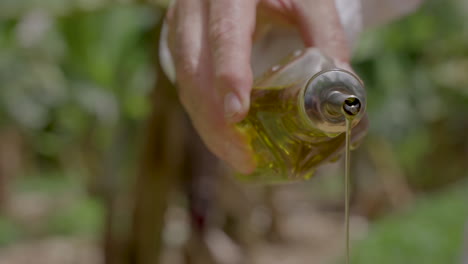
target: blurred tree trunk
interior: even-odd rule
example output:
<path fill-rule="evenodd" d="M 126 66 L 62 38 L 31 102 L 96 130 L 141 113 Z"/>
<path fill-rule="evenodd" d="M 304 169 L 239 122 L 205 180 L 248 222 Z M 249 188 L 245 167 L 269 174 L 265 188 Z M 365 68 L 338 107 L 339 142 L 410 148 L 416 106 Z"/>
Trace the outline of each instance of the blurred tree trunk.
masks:
<path fill-rule="evenodd" d="M 126 120 L 116 131 L 109 151 L 104 159 L 102 169 L 98 172 L 101 177 L 93 178 L 90 182 L 91 186 L 90 191 L 96 194 L 102 199 L 106 209 L 104 237 L 104 245 L 105 263 L 120 264 L 126 263 L 127 253 L 126 247 L 128 247 L 130 214 L 132 207 L 131 188 L 129 188 L 129 180 L 125 174 L 125 169 L 128 164 L 126 160 L 129 155 L 128 151 L 130 147 L 132 133 L 130 132 L 132 123 Z M 122 153 L 122 149 L 127 151 Z"/>
<path fill-rule="evenodd" d="M 218 170 L 217 160 L 206 148 L 190 123 L 177 98 L 176 89 L 165 76 L 158 61 L 156 67 L 157 81 L 152 98 L 152 111 L 148 121 L 139 171 L 136 182 L 135 195 L 135 205 L 131 231 L 132 233 L 129 247 L 130 251 L 130 263 L 139 264 L 154 264 L 159 263 L 163 247 L 162 238 L 165 214 L 170 194 L 177 188 L 181 188 L 183 192 L 188 197 L 192 231 L 191 238 L 186 250 L 186 262 L 191 263 L 215 263 L 204 241 L 204 237 L 211 213 L 214 199 L 214 192 Z M 159 25 L 155 35 L 159 37 Z M 155 44 L 156 51 L 159 45 Z M 155 43 L 159 43 L 158 37 Z"/>
<path fill-rule="evenodd" d="M 183 114 L 178 104 L 169 100 L 164 100 L 164 96 L 155 98 L 153 112 L 149 121 L 149 126 L 146 130 L 145 142 L 143 146 L 143 154 L 138 175 L 136 180 L 135 204 L 132 227 L 132 232 L 130 250 L 130 255 L 131 263 L 145 264 L 158 263 L 161 249 L 161 239 L 164 221 L 164 216 L 166 209 L 169 195 L 178 177 L 183 161 L 183 154 L 182 145 L 185 131 Z M 165 90 L 166 87 L 160 86 L 159 91 Z M 161 80 L 157 82 L 161 85 Z"/>
<path fill-rule="evenodd" d="M 103 191 L 105 204 L 107 210 L 104 238 L 105 264 L 150 264 L 159 263 L 159 258 L 161 246 L 161 237 L 168 198 L 181 172 L 181 167 L 183 163 L 183 146 L 186 128 L 188 122 L 178 101 L 175 88 L 165 76 L 157 60 L 160 27 L 163 19 L 155 25 L 152 34 L 154 38 L 155 73 L 157 77 L 157 81 L 150 97 L 152 108 L 143 131 L 143 137 L 137 141 L 141 147 L 135 181 L 119 182 L 128 185 L 120 188 L 114 183 Z M 110 153 L 108 163 L 113 165 L 105 167 L 113 168 L 104 172 L 104 177 L 112 176 L 112 178 L 103 181 L 116 180 L 115 176 L 122 168 L 122 162 L 117 156 L 123 155 Z M 110 152 L 118 153 L 126 147 L 120 147 L 119 150 L 111 150 Z M 116 141 L 121 141 L 122 136 L 116 135 Z"/>
<path fill-rule="evenodd" d="M 156 67 L 157 82 L 151 97 L 152 103 L 152 110 L 145 129 L 145 135 L 143 141 L 141 159 L 136 180 L 135 197 L 135 204 L 132 222 L 129 250 L 130 263 L 141 264 L 158 264 L 162 247 L 162 234 L 164 223 L 164 218 L 169 196 L 180 174 L 184 159 L 183 145 L 188 122 L 178 101 L 175 88 L 165 76 L 158 61 Z M 162 21 L 154 30 L 156 55 L 159 48 L 159 34 Z"/>

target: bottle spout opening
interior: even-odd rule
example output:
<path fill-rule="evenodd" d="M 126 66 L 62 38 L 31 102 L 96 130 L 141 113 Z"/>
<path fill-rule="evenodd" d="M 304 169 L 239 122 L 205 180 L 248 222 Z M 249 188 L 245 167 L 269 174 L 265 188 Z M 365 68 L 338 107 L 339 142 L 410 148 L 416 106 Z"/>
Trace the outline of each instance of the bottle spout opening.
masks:
<path fill-rule="evenodd" d="M 342 107 L 342 111 L 343 113 L 346 117 L 351 118 L 357 115 L 358 115 L 361 110 L 361 105 L 362 105 L 360 101 L 357 97 L 351 96 L 346 99 L 345 99 L 343 104 Z"/>

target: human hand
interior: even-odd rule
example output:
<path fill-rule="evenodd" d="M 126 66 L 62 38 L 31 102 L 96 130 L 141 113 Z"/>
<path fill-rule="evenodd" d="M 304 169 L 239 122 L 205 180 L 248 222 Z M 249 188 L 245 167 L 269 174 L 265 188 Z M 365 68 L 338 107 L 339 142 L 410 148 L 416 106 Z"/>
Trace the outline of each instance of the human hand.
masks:
<path fill-rule="evenodd" d="M 177 0 L 168 14 L 169 37 L 168 42 L 175 66 L 179 96 L 192 121 L 194 126 L 207 146 L 213 153 L 239 171 L 245 173 L 253 171 L 255 165 L 252 153 L 243 134 L 235 129 L 234 124 L 242 120 L 248 112 L 253 81 L 250 59 L 254 36 L 266 25 L 281 24 L 289 26 L 298 30 L 306 47 L 314 46 L 335 60 L 338 65 L 348 68 L 349 52 L 344 31 L 333 0 Z"/>

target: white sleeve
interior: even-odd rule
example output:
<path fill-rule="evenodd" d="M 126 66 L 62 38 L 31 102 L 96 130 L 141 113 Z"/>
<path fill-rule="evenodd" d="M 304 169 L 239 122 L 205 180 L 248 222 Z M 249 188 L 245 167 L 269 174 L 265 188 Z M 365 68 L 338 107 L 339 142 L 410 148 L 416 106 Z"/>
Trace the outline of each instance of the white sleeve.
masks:
<path fill-rule="evenodd" d="M 176 72 L 174 63 L 168 45 L 167 41 L 168 39 L 168 26 L 166 22 L 164 22 L 162 26 L 160 35 L 159 56 L 159 60 L 161 67 L 165 74 L 168 79 L 174 84 L 176 81 Z"/>

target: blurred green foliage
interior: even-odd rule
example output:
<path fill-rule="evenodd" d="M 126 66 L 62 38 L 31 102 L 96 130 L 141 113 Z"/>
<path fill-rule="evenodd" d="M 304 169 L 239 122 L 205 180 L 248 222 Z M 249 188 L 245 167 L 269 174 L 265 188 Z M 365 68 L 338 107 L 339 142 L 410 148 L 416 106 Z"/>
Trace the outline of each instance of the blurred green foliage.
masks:
<path fill-rule="evenodd" d="M 46 230 L 50 234 L 63 235 L 88 236 L 93 237 L 98 234 L 103 230 L 103 211 L 102 204 L 95 200 L 90 198 L 80 199 L 69 206 L 58 211 L 53 214 L 48 221 Z"/>
<path fill-rule="evenodd" d="M 155 78 L 151 65 L 152 59 L 151 49 L 152 27 L 160 14 L 149 7 L 130 3 L 120 5 L 110 1 L 71 1 L 1 1 L 0 6 L 0 76 L 0 126 L 14 126 L 19 128 L 26 137 L 29 146 L 34 152 L 48 159 L 57 160 L 74 151 L 75 147 L 90 138 L 92 147 L 102 151 L 108 146 L 114 131 L 121 122 L 139 120 L 144 117 L 148 109 L 147 95 Z"/>
<path fill-rule="evenodd" d="M 20 226 L 12 220 L 5 217 L 0 217 L 0 246 L 4 246 L 17 241 L 23 237 L 22 231 Z"/>
<path fill-rule="evenodd" d="M 83 191 L 83 186 L 84 182 L 76 175 L 71 174 L 69 175 L 65 175 L 59 171 L 54 172 L 50 171 L 48 172 L 43 172 L 39 175 L 36 174 L 32 175 L 26 175 L 16 180 L 13 187 L 15 192 L 20 194 L 25 193 L 38 193 L 45 194 L 60 195 L 66 193 L 75 193 Z"/>
<path fill-rule="evenodd" d="M 468 6 L 465 1 L 454 0 L 442 1 L 427 0 L 418 12 L 386 26 L 371 30 L 363 35 L 356 51 L 353 63 L 356 70 L 365 81 L 369 97 L 368 104 L 368 113 L 371 121 L 370 136 L 383 137 L 393 144 L 398 159 L 413 186 L 417 189 L 431 189 L 467 176 L 466 167 L 468 140 L 466 133 L 468 126 L 468 29 L 466 17 Z"/>
<path fill-rule="evenodd" d="M 468 217 L 468 211 L 466 193 L 468 193 L 468 184 L 466 182 L 457 186 L 431 196 L 421 198 L 418 202 L 405 212 L 393 215 L 374 224 L 367 238 L 356 245 L 352 251 L 352 263 L 368 264 L 375 263 L 385 264 L 404 263 L 446 264 L 457 263 L 461 260 L 463 235 L 466 221 Z"/>

